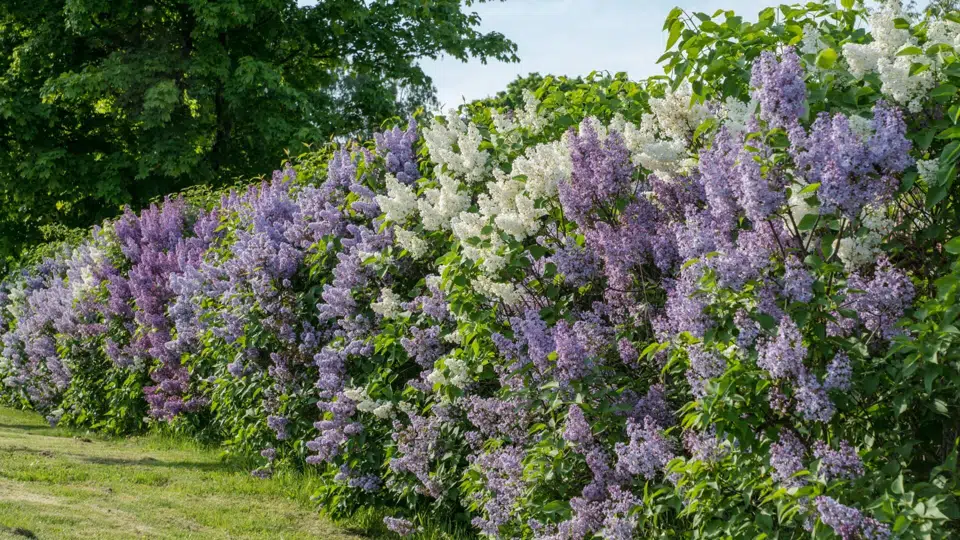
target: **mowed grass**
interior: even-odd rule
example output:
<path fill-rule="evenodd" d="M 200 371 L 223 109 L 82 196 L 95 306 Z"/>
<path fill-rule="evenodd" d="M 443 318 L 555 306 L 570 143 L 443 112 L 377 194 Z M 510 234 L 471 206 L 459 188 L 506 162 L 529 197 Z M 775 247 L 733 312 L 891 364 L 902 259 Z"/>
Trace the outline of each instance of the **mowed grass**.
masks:
<path fill-rule="evenodd" d="M 31 538 L 45 539 L 216 538 L 324 539 L 343 540 L 360 538 L 315 513 L 304 490 L 298 490 L 295 480 L 262 480 L 251 477 L 246 469 L 223 462 L 216 451 L 153 436 L 120 440 L 109 440 L 48 427 L 42 418 L 32 413 L 0 408 L 0 540 Z"/>

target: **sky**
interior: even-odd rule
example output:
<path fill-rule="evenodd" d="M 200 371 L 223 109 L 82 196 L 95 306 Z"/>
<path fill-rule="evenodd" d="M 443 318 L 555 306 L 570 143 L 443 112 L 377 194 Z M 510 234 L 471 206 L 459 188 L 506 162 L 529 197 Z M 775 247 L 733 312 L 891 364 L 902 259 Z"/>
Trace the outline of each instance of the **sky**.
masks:
<path fill-rule="evenodd" d="M 664 51 L 666 35 L 662 30 L 663 23 L 670 10 L 675 6 L 712 15 L 717 9 L 732 9 L 749 21 L 755 21 L 757 13 L 765 7 L 782 4 L 784 0 L 508 0 L 504 2 L 476 4 L 468 9 L 481 15 L 483 31 L 498 31 L 517 43 L 520 63 L 490 62 L 484 66 L 478 59 L 465 63 L 453 58 L 426 59 L 420 62 L 427 74 L 433 79 L 442 108 L 454 107 L 464 102 L 493 95 L 518 76 L 534 72 L 543 74 L 575 76 L 588 74 L 592 71 L 627 72 L 634 80 L 663 72 L 656 62 Z"/>
<path fill-rule="evenodd" d="M 757 13 L 766 7 L 781 4 L 784 0 L 507 0 L 478 4 L 465 8 L 479 14 L 482 20 L 480 30 L 500 32 L 517 44 L 520 63 L 506 63 L 494 61 L 484 64 L 477 59 L 464 63 L 454 58 L 424 59 L 420 64 L 436 85 L 438 99 L 443 109 L 495 94 L 518 76 L 538 72 L 542 74 L 575 76 L 588 74 L 592 71 L 626 72 L 635 80 L 663 72 L 656 62 L 664 51 L 666 35 L 662 30 L 663 23 L 672 7 L 679 6 L 690 12 L 704 12 L 711 15 L 718 9 L 733 10 L 749 21 L 755 21 Z M 314 4 L 317 0 L 297 0 L 302 5 Z"/>

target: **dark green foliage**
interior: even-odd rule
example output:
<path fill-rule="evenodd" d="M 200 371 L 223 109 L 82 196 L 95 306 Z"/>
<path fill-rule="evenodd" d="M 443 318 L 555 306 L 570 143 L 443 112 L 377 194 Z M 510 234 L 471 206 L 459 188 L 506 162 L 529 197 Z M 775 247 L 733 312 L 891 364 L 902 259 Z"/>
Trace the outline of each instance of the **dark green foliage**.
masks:
<path fill-rule="evenodd" d="M 275 168 L 285 149 L 299 150 L 301 144 L 327 141 L 332 136 L 366 133 L 389 116 L 405 115 L 433 100 L 433 84 L 416 63 L 418 58 L 447 54 L 462 60 L 472 57 L 514 60 L 515 46 L 500 34 L 478 32 L 479 17 L 463 10 L 475 0 L 403 1 L 326 0 L 304 7 L 295 0 L 126 0 L 8 0 L 0 4 L 0 255 L 9 258 L 36 241 L 63 238 L 67 229 L 87 226 L 116 213 L 122 204 L 140 206 L 155 197 L 195 184 L 221 184 L 236 178 L 266 173 Z"/>

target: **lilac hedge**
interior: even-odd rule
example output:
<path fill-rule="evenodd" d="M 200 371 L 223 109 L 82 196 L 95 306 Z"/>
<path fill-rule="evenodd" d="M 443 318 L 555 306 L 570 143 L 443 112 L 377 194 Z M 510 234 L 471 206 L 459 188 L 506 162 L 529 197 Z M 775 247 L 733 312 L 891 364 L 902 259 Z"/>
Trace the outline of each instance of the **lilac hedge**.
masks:
<path fill-rule="evenodd" d="M 958 355 L 955 300 L 960 281 L 956 173 L 959 152 L 960 16 L 912 20 L 891 0 L 870 12 L 847 1 L 765 10 L 753 24 L 732 14 L 670 14 L 664 75 L 636 85 L 616 76 L 565 90 L 552 78 L 510 110 L 479 104 L 299 157 L 264 182 L 213 199 L 180 195 L 92 230 L 86 239 L 11 276 L 2 285 L 3 399 L 43 412 L 54 422 L 118 433 L 173 428 L 260 460 L 254 474 L 265 478 L 285 469 L 310 469 L 324 478 L 316 499 L 332 515 L 377 506 L 389 515 L 383 523 L 398 534 L 416 536 L 431 518 L 454 519 L 478 534 L 502 538 L 767 537 L 951 537 L 957 530 Z"/>

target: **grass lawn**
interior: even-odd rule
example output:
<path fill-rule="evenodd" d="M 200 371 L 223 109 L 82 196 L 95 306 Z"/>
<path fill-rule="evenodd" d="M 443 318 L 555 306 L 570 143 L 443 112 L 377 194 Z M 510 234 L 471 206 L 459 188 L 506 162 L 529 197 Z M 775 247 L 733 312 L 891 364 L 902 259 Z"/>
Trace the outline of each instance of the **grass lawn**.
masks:
<path fill-rule="evenodd" d="M 115 441 L 49 428 L 41 417 L 32 413 L 0 408 L 0 540 L 23 539 L 227 538 L 316 539 L 343 540 L 361 538 L 320 517 L 291 481 L 255 479 L 246 471 L 222 462 L 217 452 L 153 436 Z"/>

